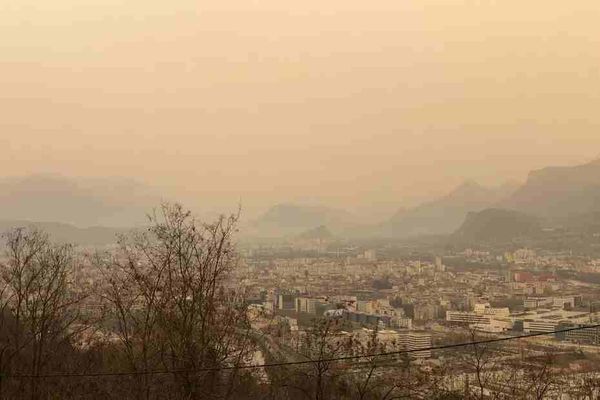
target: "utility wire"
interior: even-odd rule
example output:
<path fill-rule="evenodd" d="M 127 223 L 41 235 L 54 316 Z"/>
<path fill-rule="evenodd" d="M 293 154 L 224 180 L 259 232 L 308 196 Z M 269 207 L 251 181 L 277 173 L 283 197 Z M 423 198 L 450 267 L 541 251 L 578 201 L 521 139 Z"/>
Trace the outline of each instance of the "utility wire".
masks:
<path fill-rule="evenodd" d="M 145 375 L 154 375 L 187 373 L 208 372 L 231 370 L 246 370 L 312 364 L 365 359 L 365 358 L 382 357 L 440 350 L 453 349 L 470 346 L 474 346 L 544 336 L 583 330 L 588 329 L 600 328 L 600 324 L 569 328 L 547 332 L 543 332 L 499 338 L 434 346 L 423 348 L 394 351 L 362 355 L 345 356 L 323 359 L 259 364 L 253 365 L 211 367 L 192 369 L 183 369 L 181 370 L 171 369 L 144 371 L 103 372 L 93 373 L 63 373 L 32 375 L 23 374 L 7 375 L 1 377 L 6 378 L 22 379 L 55 378 L 90 377 L 130 376 Z"/>

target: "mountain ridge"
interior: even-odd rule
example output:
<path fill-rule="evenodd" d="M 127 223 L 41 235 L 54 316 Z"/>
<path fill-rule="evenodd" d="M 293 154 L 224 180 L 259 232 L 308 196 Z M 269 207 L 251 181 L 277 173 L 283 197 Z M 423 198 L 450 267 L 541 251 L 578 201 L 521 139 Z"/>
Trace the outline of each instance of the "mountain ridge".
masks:
<path fill-rule="evenodd" d="M 161 199 L 150 187 L 133 180 L 122 178 L 74 178 L 51 174 L 36 174 L 24 176 L 0 179 L 0 220 L 58 221 L 80 227 L 97 225 L 104 226 L 121 226 L 126 227 L 144 222 L 144 211 L 148 210 L 160 203 Z"/>
<path fill-rule="evenodd" d="M 552 220 L 556 220 L 579 214 L 600 212 L 600 160 L 594 160 L 584 164 L 572 166 L 553 166 L 531 171 L 526 182 L 509 198 L 499 205 L 503 208 L 512 209 Z"/>
<path fill-rule="evenodd" d="M 459 229 L 452 234 L 453 238 L 457 239 L 481 242 L 500 241 L 505 241 L 512 240 L 518 237 L 535 235 L 541 232 L 541 223 L 540 219 L 517 211 L 497 208 L 489 208 L 478 212 L 471 212 L 466 216 L 465 220 Z"/>
<path fill-rule="evenodd" d="M 290 203 L 279 203 L 268 209 L 262 216 L 250 223 L 249 228 L 251 235 L 258 236 L 279 236 L 298 235 L 304 232 L 319 226 L 327 226 L 333 233 L 353 228 L 358 225 L 356 216 L 345 210 L 325 206 L 305 205 Z"/>
<path fill-rule="evenodd" d="M 40 222 L 25 220 L 0 220 L 0 234 L 3 234 L 11 230 L 20 228 L 35 229 L 40 229 L 47 233 L 53 241 L 61 243 L 68 243 L 76 245 L 104 246 L 117 243 L 118 236 L 131 230 L 127 228 L 120 228 L 99 226 L 79 227 L 67 223 L 57 222 Z"/>
<path fill-rule="evenodd" d="M 455 231 L 461 224 L 469 212 L 482 210 L 492 206 L 509 195 L 509 191 L 513 190 L 511 185 L 505 185 L 494 188 L 485 187 L 472 180 L 466 180 L 446 195 L 422 204 L 411 209 L 402 209 L 381 226 L 383 236 L 400 237 L 437 234 L 449 234 Z"/>

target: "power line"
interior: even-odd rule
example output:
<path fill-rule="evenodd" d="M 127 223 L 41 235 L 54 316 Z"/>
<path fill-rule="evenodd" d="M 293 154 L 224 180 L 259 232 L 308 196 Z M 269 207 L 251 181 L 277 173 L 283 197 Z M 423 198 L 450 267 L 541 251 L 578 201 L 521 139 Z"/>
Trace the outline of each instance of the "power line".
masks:
<path fill-rule="evenodd" d="M 188 373 L 225 371 L 228 370 L 244 370 L 290 366 L 344 361 L 378 357 L 382 357 L 415 353 L 431 351 L 453 349 L 464 347 L 496 343 L 557 334 L 588 329 L 600 328 L 600 324 L 569 328 L 547 332 L 543 332 L 499 338 L 434 346 L 423 348 L 394 351 L 362 355 L 345 356 L 322 359 L 272 363 L 268 363 L 252 365 L 213 367 L 208 367 L 193 369 L 185 369 L 179 370 L 173 369 L 142 371 L 105 372 L 91 373 L 67 373 L 45 374 L 36 375 L 30 374 L 2 375 L 3 378 L 25 379 L 54 378 L 95 377 L 125 376 L 156 375 Z"/>

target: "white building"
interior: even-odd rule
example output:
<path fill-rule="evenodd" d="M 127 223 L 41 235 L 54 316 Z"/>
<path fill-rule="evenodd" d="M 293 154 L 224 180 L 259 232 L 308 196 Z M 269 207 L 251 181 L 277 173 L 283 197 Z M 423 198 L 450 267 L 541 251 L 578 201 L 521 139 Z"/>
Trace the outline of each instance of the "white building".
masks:
<path fill-rule="evenodd" d="M 446 311 L 446 321 L 455 323 L 468 324 L 483 324 L 490 325 L 492 319 L 490 315 L 486 315 L 480 314 L 474 312 L 452 311 Z"/>
<path fill-rule="evenodd" d="M 398 337 L 400 346 L 403 350 L 414 351 L 408 354 L 410 354 L 411 358 L 431 358 L 432 352 L 431 350 L 427 350 L 414 352 L 415 350 L 432 348 L 432 338 L 431 334 L 426 332 L 410 331 L 402 331 Z"/>

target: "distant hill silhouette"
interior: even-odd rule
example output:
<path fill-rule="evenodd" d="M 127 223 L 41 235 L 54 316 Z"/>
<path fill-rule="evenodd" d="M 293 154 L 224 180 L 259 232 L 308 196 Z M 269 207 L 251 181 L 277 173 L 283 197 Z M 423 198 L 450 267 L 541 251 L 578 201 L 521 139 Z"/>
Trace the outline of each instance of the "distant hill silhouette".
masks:
<path fill-rule="evenodd" d="M 40 229 L 48 233 L 53 241 L 61 243 L 68 243 L 76 245 L 99 246 L 114 244 L 117 242 L 117 235 L 128 232 L 128 229 L 122 228 L 95 227 L 79 228 L 68 224 L 52 222 L 38 222 L 11 220 L 0 220 L 0 234 L 16 228 L 35 228 Z"/>
<path fill-rule="evenodd" d="M 541 231 L 541 224 L 538 218 L 519 212 L 513 210 L 501 209 L 487 209 L 482 211 L 469 213 L 461 227 L 455 232 L 453 236 L 458 239 L 483 242 L 490 241 L 504 241 L 513 239 L 518 237 L 529 236 L 537 234 Z"/>
<path fill-rule="evenodd" d="M 298 239 L 307 240 L 329 240 L 335 237 L 326 226 L 322 225 L 304 232 L 298 235 Z"/>
<path fill-rule="evenodd" d="M 356 217 L 347 211 L 321 206 L 310 206 L 290 204 L 280 204 L 271 208 L 262 216 L 251 224 L 249 228 L 252 234 L 266 237 L 273 236 L 298 235 L 306 231 L 322 225 L 326 226 L 333 232 L 348 229 L 356 225 Z"/>
<path fill-rule="evenodd" d="M 0 220 L 58 221 L 78 226 L 130 226 L 145 222 L 145 213 L 160 204 L 160 197 L 149 188 L 135 181 L 121 178 L 89 178 L 83 179 L 71 178 L 55 175 L 33 175 L 15 178 L 7 178 L 0 180 Z"/>
<path fill-rule="evenodd" d="M 484 187 L 472 181 L 467 181 L 445 196 L 411 209 L 402 209 L 388 221 L 380 227 L 381 236 L 402 237 L 437 234 L 450 234 L 460 227 L 469 212 L 478 211 L 491 207 L 511 194 L 515 189 L 513 185 L 507 185 L 497 188 L 490 188 Z"/>
<path fill-rule="evenodd" d="M 561 220 L 583 214 L 600 213 L 600 159 L 586 164 L 569 167 L 550 167 L 531 172 L 525 184 L 504 202 L 500 203 L 502 208 L 509 208 L 552 220 Z"/>
<path fill-rule="evenodd" d="M 549 167 L 531 172 L 525 184 L 520 186 L 510 185 L 496 189 L 485 188 L 472 182 L 463 184 L 447 196 L 419 206 L 413 209 L 402 209 L 383 226 L 381 232 L 386 236 L 401 237 L 432 234 L 448 234 L 457 230 L 456 234 L 470 237 L 470 233 L 481 230 L 481 234 L 488 239 L 494 237 L 505 239 L 512 235 L 526 234 L 539 228 L 539 224 L 565 228 L 576 231 L 591 231 L 598 232 L 600 228 L 600 159 L 583 165 L 564 167 Z M 503 219 L 516 225 L 511 227 Z"/>
<path fill-rule="evenodd" d="M 562 167 L 549 167 L 530 172 L 526 183 L 518 187 L 514 183 L 495 188 L 488 188 L 471 181 L 467 181 L 445 196 L 408 209 L 401 209 L 384 223 L 367 225 L 352 213 L 332 207 L 291 204 L 277 204 L 257 219 L 244 225 L 244 235 L 264 238 L 301 235 L 324 225 L 331 235 L 348 238 L 377 237 L 403 238 L 422 235 L 446 235 L 457 231 L 466 221 L 467 215 L 489 209 L 511 210 L 539 218 L 544 225 L 596 232 L 600 229 L 600 159 L 583 165 Z M 70 178 L 54 175 L 32 175 L 16 178 L 0 179 L 0 221 L 35 221 L 40 224 L 46 221 L 58 237 L 75 238 L 93 243 L 106 243 L 114 228 L 83 228 L 93 226 L 129 227 L 145 223 L 144 215 L 164 200 L 150 188 L 138 182 L 121 178 Z M 481 218 L 491 217 L 484 213 Z M 507 214 L 507 218 L 515 217 Z"/>

